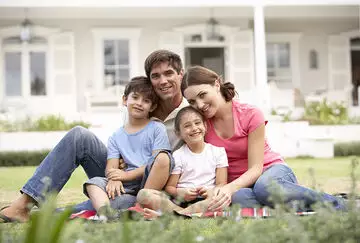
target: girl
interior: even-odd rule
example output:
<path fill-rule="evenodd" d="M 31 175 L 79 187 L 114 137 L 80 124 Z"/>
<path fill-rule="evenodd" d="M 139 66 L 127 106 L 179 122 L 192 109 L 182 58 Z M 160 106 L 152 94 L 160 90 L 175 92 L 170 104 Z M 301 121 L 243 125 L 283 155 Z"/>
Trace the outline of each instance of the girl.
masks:
<path fill-rule="evenodd" d="M 158 215 L 156 211 L 170 212 L 175 211 L 181 214 L 189 214 L 198 213 L 206 211 L 212 194 L 216 194 L 220 187 L 226 184 L 227 180 L 227 169 L 228 163 L 225 149 L 204 142 L 206 127 L 203 116 L 196 110 L 189 106 L 180 110 L 175 119 L 175 133 L 186 143 L 173 153 L 175 162 L 175 166 L 166 185 L 165 190 L 173 200 L 171 200 L 163 193 L 155 190 L 143 189 L 138 193 L 137 200 L 141 205 L 145 207 L 144 214 L 145 218 L 151 218 Z M 175 199 L 179 200 L 179 204 Z"/>
<path fill-rule="evenodd" d="M 262 112 L 257 108 L 247 104 L 243 104 L 234 99 L 235 93 L 234 85 L 228 82 L 224 83 L 220 76 L 214 72 L 201 66 L 195 66 L 188 69 L 184 75 L 181 86 L 182 93 L 192 107 L 201 112 L 207 120 L 207 133 L 204 140 L 213 145 L 225 148 L 228 158 L 228 184 L 219 189 L 218 193 L 211 200 L 208 207 L 209 210 L 216 211 L 228 206 L 231 202 L 238 204 L 242 207 L 273 206 L 274 202 L 270 199 L 271 185 L 276 184 L 277 192 L 281 193 L 282 201 L 286 203 L 294 201 L 300 201 L 305 204 L 306 208 L 318 201 L 331 203 L 337 209 L 345 209 L 343 201 L 336 197 L 326 194 L 321 194 L 312 190 L 299 185 L 293 171 L 289 168 L 280 155 L 272 150 L 265 139 L 265 121 Z"/>

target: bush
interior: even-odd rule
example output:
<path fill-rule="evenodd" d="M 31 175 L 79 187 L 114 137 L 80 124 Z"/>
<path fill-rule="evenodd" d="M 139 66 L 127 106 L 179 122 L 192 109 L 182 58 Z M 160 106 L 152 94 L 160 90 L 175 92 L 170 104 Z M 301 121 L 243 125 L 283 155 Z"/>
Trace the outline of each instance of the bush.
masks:
<path fill-rule="evenodd" d="M 343 125 L 349 123 L 348 110 L 346 106 L 342 103 L 333 102 L 329 102 L 325 99 L 321 102 L 312 102 L 305 105 L 305 112 L 303 118 L 300 120 L 306 120 L 312 125 Z"/>
<path fill-rule="evenodd" d="M 38 166 L 41 162 L 47 155 L 50 151 L 21 151 L 19 152 L 1 152 L 0 155 L 0 167 L 21 166 Z"/>
<path fill-rule="evenodd" d="M 87 128 L 91 125 L 87 122 L 81 121 L 77 121 L 67 122 L 63 117 L 54 115 L 46 115 L 48 116 L 43 116 L 38 119 L 34 121 L 29 118 L 27 118 L 24 120 L 14 122 L 4 121 L 0 121 L 0 132 L 5 132 L 26 131 L 64 131 L 69 130 L 74 127 L 79 125 Z"/>
<path fill-rule="evenodd" d="M 334 146 L 334 152 L 335 156 L 360 156 L 360 141 L 355 141 L 357 142 L 340 143 L 336 143 Z"/>

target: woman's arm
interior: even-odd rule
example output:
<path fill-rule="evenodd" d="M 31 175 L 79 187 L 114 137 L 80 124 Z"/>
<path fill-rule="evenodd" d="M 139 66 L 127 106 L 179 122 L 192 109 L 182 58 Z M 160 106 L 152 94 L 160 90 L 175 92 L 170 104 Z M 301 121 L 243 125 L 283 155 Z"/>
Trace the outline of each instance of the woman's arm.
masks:
<path fill-rule="evenodd" d="M 235 180 L 230 183 L 229 184 L 230 189 L 232 193 L 233 193 L 242 188 L 245 188 L 253 185 L 260 176 L 262 174 L 264 157 L 265 139 L 265 125 L 263 124 L 257 128 L 252 132 L 248 136 L 248 169 L 245 173 Z"/>
<path fill-rule="evenodd" d="M 262 124 L 252 132 L 248 136 L 248 169 L 245 173 L 235 180 L 228 184 L 220 188 L 216 192 L 208 207 L 209 210 L 217 211 L 227 206 L 231 203 L 231 198 L 232 194 L 242 188 L 248 187 L 254 184 L 259 177 L 262 173 L 263 167 L 264 154 L 265 142 L 265 126 L 266 125 Z"/>

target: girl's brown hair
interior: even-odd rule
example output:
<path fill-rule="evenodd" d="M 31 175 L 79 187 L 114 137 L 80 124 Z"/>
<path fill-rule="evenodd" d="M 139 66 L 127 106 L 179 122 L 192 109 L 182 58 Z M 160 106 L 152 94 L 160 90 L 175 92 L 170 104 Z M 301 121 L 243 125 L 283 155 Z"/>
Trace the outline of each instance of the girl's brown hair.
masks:
<path fill-rule="evenodd" d="M 214 86 L 216 81 L 218 81 L 220 85 L 220 91 L 226 102 L 230 101 L 234 98 L 236 93 L 235 88 L 233 84 L 229 82 L 224 82 L 220 76 L 215 72 L 211 70 L 201 66 L 195 66 L 188 68 L 183 77 L 181 85 L 181 91 L 184 96 L 184 91 L 187 87 L 195 85 L 208 84 Z"/>
<path fill-rule="evenodd" d="M 190 106 L 187 106 L 180 109 L 175 118 L 174 127 L 176 132 L 180 132 L 180 123 L 183 116 L 188 113 L 194 113 L 200 117 L 203 123 L 205 123 L 205 119 L 203 115 L 197 110 L 194 108 Z"/>

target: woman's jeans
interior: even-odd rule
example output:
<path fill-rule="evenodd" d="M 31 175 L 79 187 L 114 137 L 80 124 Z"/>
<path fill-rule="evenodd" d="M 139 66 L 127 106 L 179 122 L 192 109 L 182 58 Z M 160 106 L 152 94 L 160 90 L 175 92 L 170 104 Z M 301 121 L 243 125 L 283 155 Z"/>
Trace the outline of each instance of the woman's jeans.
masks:
<path fill-rule="evenodd" d="M 287 165 L 281 164 L 276 164 L 265 170 L 262 174 L 251 188 L 243 188 L 234 193 L 232 197 L 232 204 L 240 204 L 241 207 L 248 208 L 267 206 L 272 207 L 277 203 L 283 203 L 293 205 L 298 201 L 297 210 L 307 210 L 311 209 L 311 205 L 317 202 L 328 203 L 336 209 L 345 210 L 346 208 L 343 200 L 337 197 L 324 193 L 320 193 L 305 187 L 299 185 L 293 172 Z"/>
<path fill-rule="evenodd" d="M 22 188 L 21 192 L 26 194 L 35 200 L 39 204 L 44 200 L 46 192 L 54 192 L 58 193 L 63 187 L 69 179 L 74 170 L 80 165 L 81 165 L 89 178 L 96 177 L 105 177 L 105 172 L 107 157 L 107 147 L 92 133 L 83 127 L 77 126 L 69 131 L 46 157 L 41 163 L 33 175 Z M 119 202 L 118 208 L 127 208 L 133 205 L 136 200 L 135 196 L 125 194 L 122 196 L 123 200 Z M 90 210 L 94 210 L 90 201 L 89 200 L 75 206 L 73 211 Z"/>

